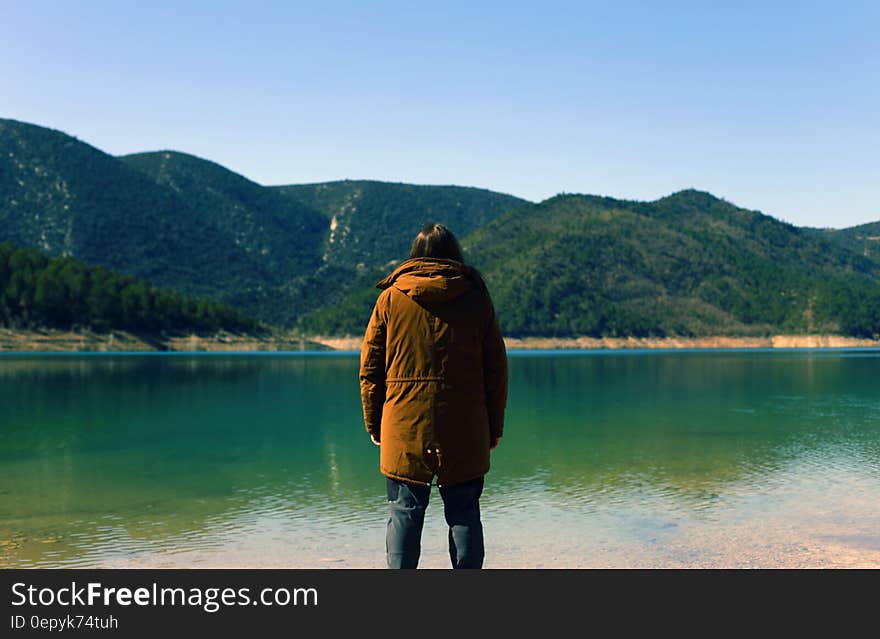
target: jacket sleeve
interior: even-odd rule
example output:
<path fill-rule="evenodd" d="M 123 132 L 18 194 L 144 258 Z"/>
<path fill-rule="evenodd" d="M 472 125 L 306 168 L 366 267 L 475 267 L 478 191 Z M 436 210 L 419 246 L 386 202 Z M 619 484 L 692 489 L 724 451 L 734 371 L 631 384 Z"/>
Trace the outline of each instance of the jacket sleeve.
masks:
<path fill-rule="evenodd" d="M 367 327 L 361 351 L 359 377 L 365 427 L 367 431 L 379 441 L 383 405 L 385 400 L 385 361 L 386 339 L 386 320 L 384 311 L 383 296 L 380 296 L 375 305 Z"/>
<path fill-rule="evenodd" d="M 493 305 L 490 300 L 489 304 L 490 314 L 488 326 L 483 343 L 483 372 L 491 438 L 498 438 L 502 436 L 504 424 L 504 418 L 508 388 L 508 367 L 505 347 Z"/>

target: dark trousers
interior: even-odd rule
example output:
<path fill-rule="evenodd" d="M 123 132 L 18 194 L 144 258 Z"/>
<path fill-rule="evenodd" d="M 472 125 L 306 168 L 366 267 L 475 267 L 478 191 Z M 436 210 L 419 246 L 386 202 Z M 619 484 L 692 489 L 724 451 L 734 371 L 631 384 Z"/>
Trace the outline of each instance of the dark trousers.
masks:
<path fill-rule="evenodd" d="M 429 501 L 430 487 L 387 478 L 387 494 L 390 513 L 386 533 L 386 551 L 388 568 L 416 568 L 420 557 L 421 539 L 425 513 Z M 479 499 L 483 490 L 484 478 L 480 478 L 460 484 L 440 487 L 439 491 L 443 500 L 445 518 L 449 528 L 448 536 L 450 557 L 453 568 L 481 568 L 484 557 L 484 543 L 482 525 L 480 519 Z"/>

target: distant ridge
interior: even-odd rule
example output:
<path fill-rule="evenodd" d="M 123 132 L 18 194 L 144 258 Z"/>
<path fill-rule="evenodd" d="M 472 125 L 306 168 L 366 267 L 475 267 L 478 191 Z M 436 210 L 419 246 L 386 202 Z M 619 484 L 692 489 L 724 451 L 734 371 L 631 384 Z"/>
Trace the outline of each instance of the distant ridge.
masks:
<path fill-rule="evenodd" d="M 273 187 L 278 193 L 321 212 L 329 221 L 329 234 L 326 239 L 324 261 L 336 265 L 359 266 L 382 266 L 407 254 L 416 232 L 428 222 L 442 222 L 463 236 L 508 210 L 527 202 L 519 198 L 474 187 L 417 185 L 367 180 L 344 180 L 331 182 Z"/>
<path fill-rule="evenodd" d="M 836 334 L 870 337 L 880 334 L 880 264 L 808 229 L 802 229 L 754 211 L 745 210 L 705 192 L 687 189 L 650 203 L 568 194 L 514 208 L 462 238 L 469 259 L 481 270 L 493 294 L 505 334 L 515 337 L 572 337 L 767 336 L 777 334 Z M 359 322 L 368 312 L 376 293 L 365 286 L 330 308 L 320 309 L 302 320 L 310 333 L 357 335 Z"/>

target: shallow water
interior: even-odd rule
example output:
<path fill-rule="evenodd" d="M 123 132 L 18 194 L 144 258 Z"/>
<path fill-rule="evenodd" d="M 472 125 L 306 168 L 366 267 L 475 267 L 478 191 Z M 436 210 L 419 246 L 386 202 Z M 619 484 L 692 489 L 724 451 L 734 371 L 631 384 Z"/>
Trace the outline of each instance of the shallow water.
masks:
<path fill-rule="evenodd" d="M 788 352 L 647 352 L 511 353 L 511 388 L 505 437 L 494 456 L 482 503 L 487 541 L 486 567 L 683 566 L 880 566 L 880 353 L 874 351 Z M 384 481 L 377 472 L 378 453 L 363 430 L 357 382 L 356 354 L 287 354 L 0 355 L 0 566 L 177 566 L 382 567 L 384 560 Z M 442 508 L 435 488 L 424 535 L 422 566 L 447 566 Z"/>

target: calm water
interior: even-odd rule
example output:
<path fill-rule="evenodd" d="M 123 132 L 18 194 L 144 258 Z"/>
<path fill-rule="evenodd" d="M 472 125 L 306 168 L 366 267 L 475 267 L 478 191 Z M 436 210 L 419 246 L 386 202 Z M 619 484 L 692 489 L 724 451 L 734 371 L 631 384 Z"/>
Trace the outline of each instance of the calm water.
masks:
<path fill-rule="evenodd" d="M 880 566 L 880 352 L 652 353 L 516 353 L 510 358 L 511 386 L 506 434 L 493 459 L 483 502 L 488 566 Z M 382 566 L 384 561 L 384 482 L 377 470 L 378 454 L 363 430 L 357 383 L 357 356 L 343 354 L 285 355 L 0 355 L 0 566 Z M 440 496 L 434 488 L 423 543 L 423 566 L 447 566 Z"/>

